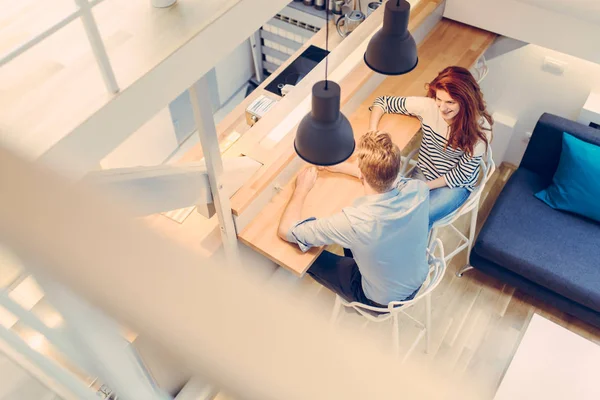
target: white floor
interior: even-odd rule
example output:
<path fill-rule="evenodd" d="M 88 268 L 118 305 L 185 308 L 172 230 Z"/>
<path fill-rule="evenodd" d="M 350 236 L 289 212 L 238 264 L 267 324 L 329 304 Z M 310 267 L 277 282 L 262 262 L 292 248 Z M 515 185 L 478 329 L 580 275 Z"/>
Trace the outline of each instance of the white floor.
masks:
<path fill-rule="evenodd" d="M 535 313 L 499 388 L 494 400 L 528 400 L 533 399 L 556 400 L 570 399 L 585 400 L 600 400 L 600 386 L 598 382 L 600 371 L 600 346 L 536 314 Z"/>

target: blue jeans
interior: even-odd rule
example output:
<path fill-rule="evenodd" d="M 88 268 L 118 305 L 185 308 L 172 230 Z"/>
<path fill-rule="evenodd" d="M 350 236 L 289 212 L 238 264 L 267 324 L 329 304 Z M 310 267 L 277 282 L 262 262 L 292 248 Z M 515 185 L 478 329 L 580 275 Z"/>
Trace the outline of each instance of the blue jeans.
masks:
<path fill-rule="evenodd" d="M 387 305 L 382 305 L 371 300 L 366 295 L 362 287 L 362 276 L 350 250 L 345 248 L 343 257 L 324 250 L 307 271 L 310 276 L 322 285 L 334 292 L 338 294 L 347 301 L 351 302 L 356 301 L 366 305 L 383 308 L 387 308 Z M 403 300 L 404 301 L 412 300 L 416 295 L 420 287 Z"/>
<path fill-rule="evenodd" d="M 431 229 L 434 223 L 447 216 L 464 204 L 470 195 L 470 191 L 464 187 L 452 188 L 445 186 L 445 187 L 434 189 L 430 191 L 429 214 L 429 229 Z M 415 167 L 411 174 L 411 178 L 427 182 L 426 178 L 418 167 Z"/>

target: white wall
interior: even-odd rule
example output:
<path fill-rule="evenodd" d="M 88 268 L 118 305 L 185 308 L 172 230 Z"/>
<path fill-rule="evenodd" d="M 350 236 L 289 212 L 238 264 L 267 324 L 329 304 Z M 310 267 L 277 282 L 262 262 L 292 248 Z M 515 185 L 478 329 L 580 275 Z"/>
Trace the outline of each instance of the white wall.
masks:
<path fill-rule="evenodd" d="M 218 63 L 215 67 L 217 85 L 220 103 L 222 107 L 241 87 L 247 83 L 254 74 L 254 68 L 250 44 L 249 40 L 246 40 L 231 53 Z"/>
<path fill-rule="evenodd" d="M 525 44 L 509 38 L 499 38 L 486 53 L 490 72 L 481 84 L 490 111 L 497 112 L 514 117 L 517 121 L 514 134 L 504 160 L 518 165 L 527 145 L 525 132 L 532 131 L 538 119 L 543 112 L 549 112 L 575 121 L 592 88 L 600 89 L 600 65 L 535 45 Z M 542 68 L 546 56 L 566 63 L 564 73 L 559 76 Z"/>
<path fill-rule="evenodd" d="M 100 162 L 100 166 L 104 169 L 140 166 L 148 166 L 161 164 L 177 149 L 178 145 L 177 139 L 174 128 L 168 108 L 165 108 L 147 122 L 139 129 L 131 135 L 120 145 Z"/>
<path fill-rule="evenodd" d="M 451 19 L 455 20 L 512 38 L 566 53 L 595 62 L 600 64 L 600 5 L 600 1 L 596 0 L 447 0 L 444 16 Z"/>
<path fill-rule="evenodd" d="M 163 163 L 169 156 L 175 152 L 183 140 L 193 131 L 195 126 L 189 96 L 185 93 L 173 102 L 169 108 L 165 108 L 128 138 L 110 154 L 103 159 L 100 164 L 103 169 L 148 165 L 155 165 Z M 219 110 L 231 97 L 243 87 L 254 74 L 254 70 L 249 41 L 246 40 L 220 62 L 207 75 L 211 98 L 215 111 Z"/>

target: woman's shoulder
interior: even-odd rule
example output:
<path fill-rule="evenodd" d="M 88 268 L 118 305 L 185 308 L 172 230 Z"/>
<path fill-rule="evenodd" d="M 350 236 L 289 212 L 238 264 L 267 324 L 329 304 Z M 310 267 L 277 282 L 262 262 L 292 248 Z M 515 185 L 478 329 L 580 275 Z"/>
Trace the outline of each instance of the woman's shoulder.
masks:
<path fill-rule="evenodd" d="M 409 97 L 406 99 L 412 99 L 413 103 L 418 103 L 420 107 L 422 116 L 428 118 L 432 116 L 437 116 L 437 106 L 435 100 L 429 97 L 419 96 L 417 97 Z"/>
<path fill-rule="evenodd" d="M 437 111 L 437 106 L 435 101 L 436 100 L 430 97 L 420 97 L 425 105 L 429 108 L 435 111 Z"/>

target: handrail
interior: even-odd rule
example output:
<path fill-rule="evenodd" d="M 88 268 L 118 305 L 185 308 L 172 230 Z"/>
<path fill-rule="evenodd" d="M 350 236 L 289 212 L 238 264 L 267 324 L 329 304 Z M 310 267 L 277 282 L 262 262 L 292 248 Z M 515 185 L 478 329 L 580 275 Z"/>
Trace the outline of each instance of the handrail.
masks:
<path fill-rule="evenodd" d="M 47 326 L 32 313 L 26 310 L 7 295 L 4 291 L 0 291 L 0 305 L 17 317 L 24 323 L 43 335 L 47 339 L 61 351 L 75 362 L 81 364 L 79 355 L 70 343 L 62 338 L 56 331 Z"/>
<path fill-rule="evenodd" d="M 10 331 L 0 327 L 0 338 L 10 346 L 36 365 L 44 373 L 53 378 L 73 394 L 77 396 L 76 398 L 82 400 L 98 400 L 96 394 L 76 376 L 64 369 L 31 347 L 16 334 Z"/>

